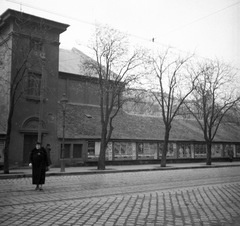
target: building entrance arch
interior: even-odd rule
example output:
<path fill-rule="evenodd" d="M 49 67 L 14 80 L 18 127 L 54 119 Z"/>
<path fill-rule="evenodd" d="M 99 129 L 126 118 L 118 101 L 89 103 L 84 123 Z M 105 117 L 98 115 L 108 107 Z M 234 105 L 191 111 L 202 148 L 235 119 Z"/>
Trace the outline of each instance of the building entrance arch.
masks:
<path fill-rule="evenodd" d="M 46 126 L 46 124 L 43 120 L 39 125 L 39 118 L 37 117 L 30 117 L 23 122 L 20 133 L 21 132 L 24 136 L 23 149 L 23 164 L 26 165 L 29 163 L 29 156 L 30 152 L 35 146 L 38 139 L 38 134 L 40 129 L 41 131 L 41 135 L 45 133 L 47 133 Z M 40 124 L 40 128 L 39 126 Z"/>

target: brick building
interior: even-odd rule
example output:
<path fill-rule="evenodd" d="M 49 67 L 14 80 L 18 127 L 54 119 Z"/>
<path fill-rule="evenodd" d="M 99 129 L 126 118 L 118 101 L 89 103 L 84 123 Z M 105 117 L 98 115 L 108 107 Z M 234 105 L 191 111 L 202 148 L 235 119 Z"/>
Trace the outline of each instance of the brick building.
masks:
<path fill-rule="evenodd" d="M 75 49 L 69 50 L 59 49 L 59 35 L 67 29 L 68 25 L 11 10 L 7 10 L 1 17 L 0 26 L 1 35 L 3 39 L 0 43 L 1 52 L 5 52 L 6 43 L 11 44 L 13 53 L 1 55 L 2 65 L 1 77 L 15 79 L 17 62 L 19 58 L 19 53 L 14 56 L 14 48 L 20 49 L 21 45 L 13 45 L 18 40 L 26 46 L 30 46 L 24 78 L 18 92 L 22 93 L 14 111 L 12 127 L 10 151 L 10 164 L 24 165 L 28 163 L 28 154 L 39 138 L 44 146 L 48 143 L 52 146 L 51 157 L 53 165 L 59 165 L 61 145 L 63 134 L 63 113 L 60 101 L 64 93 L 67 98 L 65 128 L 65 160 L 68 165 L 96 163 L 100 149 L 101 126 L 100 121 L 100 111 L 98 97 L 98 79 L 87 76 L 82 65 L 88 56 Z M 164 136 L 164 126 L 161 117 L 131 114 L 122 109 L 114 120 L 114 130 L 106 154 L 107 163 L 160 162 Z M 178 118 L 173 123 L 170 138 L 170 143 L 167 158 L 172 161 L 197 161 L 206 157 L 206 147 L 204 143 L 203 134 L 194 120 Z M 227 123 L 221 126 L 215 138 L 211 156 L 216 160 L 228 157 L 228 150 L 232 148 L 235 157 L 240 157 L 240 134 L 238 125 Z M 9 98 L 2 94 L 8 89 L 0 91 L 3 101 L 0 105 L 2 121 L 6 120 L 6 113 L 8 112 Z M 29 25 L 23 28 L 18 27 L 23 19 Z"/>
<path fill-rule="evenodd" d="M 6 133 L 6 121 L 10 105 L 14 104 L 15 108 L 13 115 L 9 159 L 11 165 L 15 164 L 19 165 L 26 164 L 29 160 L 29 152 L 35 145 L 37 139 L 42 140 L 44 144 L 49 143 L 53 143 L 53 148 L 57 150 L 57 138 L 56 133 L 57 129 L 56 125 L 58 100 L 58 84 L 59 52 L 59 35 L 67 29 L 68 25 L 27 14 L 9 9 L 2 14 L 0 18 L 0 34 L 1 70 L 0 75 L 1 89 L 0 93 L 1 97 L 1 126 Z M 58 158 L 57 153 L 53 151 L 53 159 Z M 14 102 L 11 102 L 13 94 L 15 95 Z"/>

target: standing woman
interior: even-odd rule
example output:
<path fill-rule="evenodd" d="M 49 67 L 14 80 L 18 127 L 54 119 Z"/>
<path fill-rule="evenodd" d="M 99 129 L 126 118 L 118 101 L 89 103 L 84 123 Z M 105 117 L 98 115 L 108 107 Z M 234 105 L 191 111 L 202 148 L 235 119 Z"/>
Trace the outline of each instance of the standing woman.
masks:
<path fill-rule="evenodd" d="M 32 184 L 36 184 L 36 186 L 35 190 L 39 190 L 42 191 L 42 184 L 45 184 L 45 180 L 46 170 L 48 167 L 49 166 L 47 154 L 46 150 L 42 147 L 41 146 L 39 142 L 37 142 L 36 147 L 31 151 L 29 161 L 29 166 L 32 166 Z"/>

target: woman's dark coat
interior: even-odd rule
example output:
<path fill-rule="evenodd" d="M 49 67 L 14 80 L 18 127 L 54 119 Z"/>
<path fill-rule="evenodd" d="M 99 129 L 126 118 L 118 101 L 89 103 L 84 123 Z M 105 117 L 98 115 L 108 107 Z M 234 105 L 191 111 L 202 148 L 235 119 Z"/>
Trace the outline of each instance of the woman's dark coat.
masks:
<path fill-rule="evenodd" d="M 42 147 L 39 149 L 34 148 L 31 152 L 30 154 L 30 158 L 29 162 L 32 163 L 32 183 L 35 184 L 44 184 L 45 182 L 46 167 L 50 166 L 49 165 L 48 161 L 47 154 L 46 150 Z"/>

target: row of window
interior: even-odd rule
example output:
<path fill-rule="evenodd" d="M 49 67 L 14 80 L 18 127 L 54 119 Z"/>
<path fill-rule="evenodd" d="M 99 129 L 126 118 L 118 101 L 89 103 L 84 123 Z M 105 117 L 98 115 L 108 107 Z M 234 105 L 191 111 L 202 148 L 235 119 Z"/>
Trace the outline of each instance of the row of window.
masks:
<path fill-rule="evenodd" d="M 106 160 L 122 160 L 127 159 L 131 160 L 142 159 L 157 159 L 161 158 L 162 153 L 163 149 L 163 143 L 137 142 L 110 142 L 106 151 Z M 167 155 L 168 158 L 206 158 L 206 144 L 173 143 L 169 143 Z M 224 144 L 212 144 L 212 158 L 223 157 L 229 157 L 229 152 L 233 152 L 235 157 L 240 157 L 240 145 Z M 67 143 L 65 146 L 65 158 L 83 158 L 83 144 L 71 144 Z M 91 160 L 95 160 L 98 158 L 100 150 L 100 142 L 89 141 L 87 145 L 86 159 Z"/>

